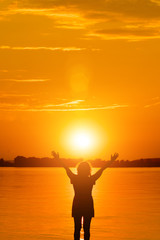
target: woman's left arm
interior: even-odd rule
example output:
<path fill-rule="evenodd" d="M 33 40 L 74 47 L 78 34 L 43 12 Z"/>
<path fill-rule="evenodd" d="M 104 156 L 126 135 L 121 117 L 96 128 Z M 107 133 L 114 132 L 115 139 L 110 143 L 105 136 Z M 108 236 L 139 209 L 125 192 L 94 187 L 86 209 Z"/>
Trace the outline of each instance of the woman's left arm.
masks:
<path fill-rule="evenodd" d="M 105 169 L 109 167 L 112 163 L 113 162 L 118 158 L 119 154 L 117 153 L 113 154 L 115 155 L 111 155 L 111 159 L 108 164 L 108 161 L 107 164 L 106 162 L 104 166 L 93 175 L 91 176 L 94 180 L 95 181 L 100 177 Z"/>

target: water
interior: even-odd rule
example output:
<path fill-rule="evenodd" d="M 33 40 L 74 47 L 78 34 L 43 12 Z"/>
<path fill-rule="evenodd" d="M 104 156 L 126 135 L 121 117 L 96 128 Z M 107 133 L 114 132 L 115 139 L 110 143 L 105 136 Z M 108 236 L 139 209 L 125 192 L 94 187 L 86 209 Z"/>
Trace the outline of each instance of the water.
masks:
<path fill-rule="evenodd" d="M 72 187 L 64 169 L 50 168 L 0 168 L 0 239 L 5 240 L 38 240 L 69 240 L 73 239 L 73 220 L 71 217 L 71 207 L 73 195 Z M 126 168 L 114 169 L 112 168 L 105 171 L 94 187 L 93 193 L 95 208 L 95 217 L 92 221 L 91 228 L 91 240 L 98 240 L 102 239 L 113 240 L 160 240 L 160 168 Z"/>

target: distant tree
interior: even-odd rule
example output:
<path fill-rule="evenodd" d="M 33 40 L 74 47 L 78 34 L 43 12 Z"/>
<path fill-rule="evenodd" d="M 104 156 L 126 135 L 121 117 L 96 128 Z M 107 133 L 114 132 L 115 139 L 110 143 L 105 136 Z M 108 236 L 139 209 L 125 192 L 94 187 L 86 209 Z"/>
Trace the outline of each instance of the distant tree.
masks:
<path fill-rule="evenodd" d="M 3 167 L 4 165 L 4 159 L 2 157 L 0 160 L 0 166 Z"/>
<path fill-rule="evenodd" d="M 25 164 L 26 160 L 25 162 L 26 158 L 23 156 L 17 156 L 14 160 L 15 166 L 16 166 L 20 167 L 18 166 L 22 167 L 26 165 Z"/>

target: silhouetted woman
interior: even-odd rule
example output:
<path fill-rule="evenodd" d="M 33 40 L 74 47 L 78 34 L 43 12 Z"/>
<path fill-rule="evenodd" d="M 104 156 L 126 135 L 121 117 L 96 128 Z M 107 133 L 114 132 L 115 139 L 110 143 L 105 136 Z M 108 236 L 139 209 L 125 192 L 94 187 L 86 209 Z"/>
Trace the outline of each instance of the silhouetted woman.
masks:
<path fill-rule="evenodd" d="M 80 240 L 80 233 L 82 225 L 82 216 L 83 218 L 84 240 L 89 240 L 90 238 L 90 225 L 92 217 L 94 217 L 94 207 L 92 195 L 92 190 L 93 186 L 98 178 L 100 177 L 102 173 L 106 168 L 110 166 L 111 163 L 117 159 L 118 155 L 118 153 L 116 153 L 112 156 L 111 154 L 111 160 L 108 165 L 108 163 L 107 163 L 99 170 L 95 173 L 96 174 L 91 175 L 91 165 L 87 162 L 80 162 L 78 165 L 77 170 L 77 174 L 74 174 L 64 163 L 59 157 L 59 153 L 52 152 L 52 155 L 57 159 L 59 159 L 65 169 L 67 174 L 70 179 L 74 189 L 75 195 L 73 200 L 72 211 L 72 217 L 74 217 L 74 240 Z"/>

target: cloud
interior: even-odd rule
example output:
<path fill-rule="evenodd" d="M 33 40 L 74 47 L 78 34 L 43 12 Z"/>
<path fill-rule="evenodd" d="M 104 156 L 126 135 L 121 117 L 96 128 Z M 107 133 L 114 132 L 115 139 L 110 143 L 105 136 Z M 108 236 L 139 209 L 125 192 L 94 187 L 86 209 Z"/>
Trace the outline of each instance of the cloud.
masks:
<path fill-rule="evenodd" d="M 42 50 L 57 51 L 61 51 L 65 52 L 74 51 L 79 51 L 86 50 L 86 48 L 70 47 L 47 47 L 43 46 L 37 47 L 15 47 L 7 46 L 3 45 L 5 46 L 0 46 L 0 49 L 3 49 L 6 50 L 4 49 L 8 50 L 6 49 L 13 50 Z"/>
<path fill-rule="evenodd" d="M 0 79 L 0 81 L 8 81 L 22 83 L 28 83 L 41 82 L 45 82 L 51 80 L 49 79 L 40 79 L 36 78 L 38 79 Z"/>
<path fill-rule="evenodd" d="M 21 103 L 0 103 L 0 111 L 23 111 L 27 110 L 28 106 L 27 104 Z"/>
<path fill-rule="evenodd" d="M 19 97 L 17 98 L 22 97 L 30 97 L 30 95 L 28 94 L 24 94 L 10 93 L 0 93 L 0 98 L 13 98 L 17 97 L 15 98 Z"/>
<path fill-rule="evenodd" d="M 25 93 L 8 92 L 5 92 L 1 91 L 0 94 L 0 110 L 7 111 L 14 111 L 14 110 L 19 108 L 20 109 L 25 109 L 23 108 L 29 106 L 29 105 L 34 103 L 34 100 L 33 95 Z"/>
<path fill-rule="evenodd" d="M 93 32 L 91 32 L 86 36 L 93 37 L 97 37 L 106 40 L 114 40 L 119 39 L 134 40 L 132 41 L 138 40 L 157 39 L 159 39 L 160 37 L 160 32 L 159 27 L 153 25 L 152 27 L 151 25 L 147 26 L 136 25 L 130 24 L 132 25 L 127 25 L 122 27 L 116 28 L 100 29 Z"/>
<path fill-rule="evenodd" d="M 0 111 L 15 111 L 34 112 L 66 112 L 81 111 L 85 111 L 104 110 L 111 110 L 121 108 L 127 108 L 128 106 L 129 105 L 112 104 L 114 105 L 105 106 L 93 105 L 95 106 L 90 105 L 86 105 L 85 100 L 81 100 L 77 99 L 79 100 L 66 101 L 62 103 L 50 104 L 41 104 L 37 105 L 37 104 L 31 102 L 30 105 L 27 101 L 27 103 L 15 103 L 7 102 L 9 103 L 3 102 L 5 103 L 0 103 Z"/>
<path fill-rule="evenodd" d="M 160 101 L 152 104 L 145 105 L 144 107 L 147 108 L 154 106 L 160 105 Z"/>
<path fill-rule="evenodd" d="M 151 103 L 144 106 L 144 108 L 148 108 L 160 105 L 160 97 L 156 96 L 158 97 L 155 97 L 151 99 Z"/>
<path fill-rule="evenodd" d="M 47 0 L 40 0 L 42 1 L 34 0 L 18 0 L 13 3 L 14 2 L 6 1 L 2 1 L 3 3 L 4 8 L 1 9 L 7 9 L 7 2 L 8 2 L 8 9 L 17 11 L 16 9 L 20 9 L 21 10 L 17 10 L 21 12 L 27 11 L 31 11 L 35 12 L 39 10 L 42 12 L 49 11 L 53 11 L 57 10 L 57 13 L 62 12 L 70 11 L 75 12 L 76 10 L 82 12 L 91 12 L 95 11 L 116 13 L 120 13 L 124 15 L 144 17 L 159 16 L 159 7 L 160 1 L 158 0 L 139 0 L 141 1 L 133 0 L 101 0 L 97 1 L 85 0 L 71 0 L 67 1 L 61 0 L 53 0 L 55 1 Z"/>
<path fill-rule="evenodd" d="M 150 101 L 151 103 L 145 105 L 144 108 L 148 108 L 160 105 L 160 98 L 158 95 L 157 97 L 153 97 Z"/>
<path fill-rule="evenodd" d="M 133 0 L 101 0 L 97 1 L 83 0 L 69 0 L 71 1 L 57 0 L 52 1 L 50 0 L 44 0 L 40 1 L 34 0 L 20 0 L 15 4 L 5 4 L 5 7 L 1 9 L 8 12 L 8 14 L 25 14 L 44 15 L 59 18 L 57 17 L 64 18 L 71 18 L 72 20 L 77 18 L 78 20 L 83 19 L 84 21 L 84 16 L 88 16 L 89 19 L 95 19 L 94 15 L 98 19 L 107 18 L 108 15 L 112 16 L 120 16 L 133 18 L 137 19 L 138 18 L 148 19 L 153 18 L 160 18 L 160 0 L 139 0 L 141 1 Z"/>
<path fill-rule="evenodd" d="M 84 0 L 72 0 L 68 1 L 60 0 L 44 0 L 40 1 L 36 0 L 18 0 L 15 2 L 10 1 L 7 5 L 7 1 L 2 1 L 2 7 L 1 14 L 2 18 L 15 15 L 21 21 L 22 16 L 32 15 L 36 17 L 45 17 L 51 19 L 53 22 L 53 29 L 47 29 L 47 31 L 52 31 L 57 28 L 64 29 L 71 29 L 76 34 L 78 29 L 80 32 L 80 39 L 87 39 L 88 36 L 90 40 L 97 38 L 105 40 L 120 39 L 138 41 L 142 40 L 159 39 L 160 37 L 160 1 L 158 0 L 103 0 L 96 1 Z M 68 48 L 56 47 L 58 48 L 46 47 L 10 47 L 10 49 L 29 50 L 38 50 L 46 49 L 54 51 L 58 50 L 63 51 L 79 51 L 84 49 L 74 47 Z"/>
<path fill-rule="evenodd" d="M 56 27 L 66 28 L 83 29 L 90 23 L 85 21 L 85 19 L 79 10 L 73 6 L 70 6 L 66 7 L 63 2 L 63 5 L 59 6 L 55 6 L 57 5 L 52 4 L 52 7 L 44 8 L 41 7 L 37 8 L 32 7 L 34 6 L 26 7 L 22 6 L 22 8 L 17 6 L 13 6 L 6 10 L 7 11 L 2 11 L 0 12 L 3 17 L 5 17 L 15 15 L 32 15 L 46 17 L 52 19 L 55 23 Z"/>
<path fill-rule="evenodd" d="M 160 5 L 160 0 L 151 0 L 152 3 L 156 3 L 159 7 Z"/>
<path fill-rule="evenodd" d="M 160 97 L 156 96 L 158 97 L 153 97 L 152 99 L 153 101 L 156 100 L 160 99 Z"/>
<path fill-rule="evenodd" d="M 81 15 L 77 12 L 76 13 L 76 9 L 68 8 L 64 7 L 66 6 L 60 6 L 62 7 L 48 8 L 36 8 L 38 9 L 32 8 L 24 8 L 12 9 L 11 12 L 12 13 L 27 14 L 40 15 L 49 17 L 57 19 L 62 19 L 70 21 L 71 19 L 73 22 L 73 18 L 74 20 L 76 19 L 78 24 L 78 21 L 79 23 L 81 19 Z"/>
<path fill-rule="evenodd" d="M 66 103 L 54 104 L 50 104 L 43 106 L 47 108 L 58 107 L 71 107 L 73 105 L 77 105 L 82 102 L 84 102 L 84 100 L 73 100 L 75 101 L 64 102 Z"/>
<path fill-rule="evenodd" d="M 112 105 L 110 106 L 98 107 L 94 106 L 96 107 L 89 106 L 91 107 L 88 106 L 79 108 L 39 108 L 35 109 L 37 108 L 32 108 L 25 111 L 40 112 L 66 112 L 81 111 L 87 111 L 102 110 L 111 110 L 119 108 L 125 108 L 129 106 L 127 105 Z"/>

